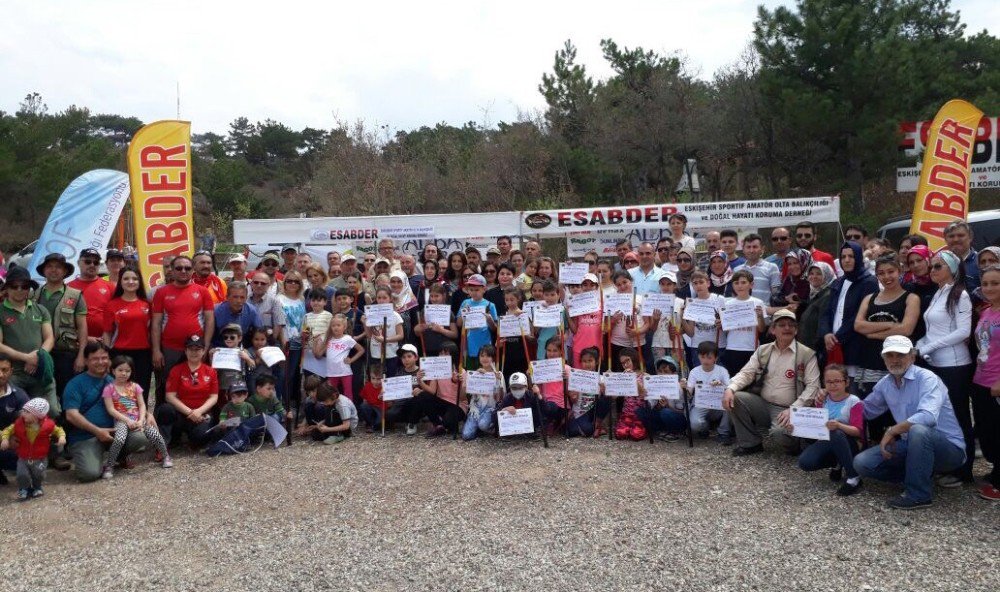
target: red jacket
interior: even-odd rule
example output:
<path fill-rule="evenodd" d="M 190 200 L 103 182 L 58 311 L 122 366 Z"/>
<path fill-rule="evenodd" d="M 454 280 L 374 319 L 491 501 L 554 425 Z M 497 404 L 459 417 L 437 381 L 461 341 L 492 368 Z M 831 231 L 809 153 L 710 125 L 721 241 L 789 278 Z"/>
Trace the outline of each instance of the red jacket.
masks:
<path fill-rule="evenodd" d="M 48 458 L 52 434 L 56 426 L 55 422 L 51 418 L 47 417 L 43 418 L 37 435 L 34 442 L 30 442 L 27 436 L 27 431 L 23 417 L 19 417 L 15 420 L 13 433 L 17 440 L 18 445 L 16 452 L 19 459 L 26 460 L 43 460 Z"/>

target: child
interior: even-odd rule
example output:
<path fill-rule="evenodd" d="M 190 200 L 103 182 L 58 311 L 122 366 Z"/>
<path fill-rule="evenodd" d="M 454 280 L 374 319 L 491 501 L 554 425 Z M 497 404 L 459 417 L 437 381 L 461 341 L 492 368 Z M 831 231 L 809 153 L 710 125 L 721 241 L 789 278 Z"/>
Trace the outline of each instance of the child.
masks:
<path fill-rule="evenodd" d="M 648 405 L 639 407 L 636 411 L 638 417 L 645 427 L 648 433 L 655 434 L 665 432 L 664 440 L 671 441 L 678 439 L 679 435 L 684 433 L 687 427 L 687 421 L 684 414 L 683 400 L 674 401 L 665 398 L 652 401 L 647 401 Z M 675 375 L 678 370 L 678 364 L 672 356 L 664 356 L 657 359 L 655 367 L 657 375 Z M 681 395 L 685 396 L 682 385 Z"/>
<path fill-rule="evenodd" d="M 459 396 L 459 375 L 454 371 L 450 379 L 437 379 L 429 383 L 423 379 L 423 371 L 419 371 L 418 378 L 423 386 L 424 393 L 419 398 L 421 412 L 411 416 L 411 420 L 416 421 L 420 415 L 426 415 L 432 426 L 426 435 L 430 437 L 436 437 L 445 433 L 451 433 L 457 435 L 460 430 L 461 422 L 467 418 L 468 401 Z M 457 349 L 452 342 L 448 342 L 442 348 L 438 355 L 450 357 L 453 368 L 456 361 Z"/>
<path fill-rule="evenodd" d="M 534 328 L 537 341 L 537 350 L 536 359 L 543 359 L 546 350 L 545 345 L 549 340 L 560 335 L 561 329 L 567 325 L 565 309 L 563 310 L 558 327 L 550 327 Z M 559 292 L 558 287 L 552 280 L 539 280 L 543 295 L 543 305 L 537 308 L 546 309 L 559 306 Z"/>
<path fill-rule="evenodd" d="M 718 350 L 723 350 L 726 344 L 724 335 L 721 331 L 721 322 L 716 313 L 716 322 L 712 324 L 702 323 L 696 323 L 692 321 L 683 321 L 683 328 L 689 344 L 687 353 L 689 366 L 695 369 L 698 365 L 697 344 L 707 341 L 717 344 Z M 707 273 L 700 271 L 696 271 L 691 274 L 690 284 L 693 294 L 692 300 L 704 300 L 713 304 L 717 311 L 724 305 L 725 300 L 722 296 L 709 292 L 710 284 Z"/>
<path fill-rule="evenodd" d="M 235 381 L 245 381 L 247 370 L 251 371 L 256 367 L 255 359 L 242 347 L 242 330 L 239 324 L 231 323 L 224 326 L 221 333 L 223 348 L 239 350 L 239 356 L 242 367 L 238 370 L 227 368 L 216 368 L 220 392 L 227 392 Z M 214 358 L 220 348 L 213 348 L 209 350 L 210 360 Z"/>
<path fill-rule="evenodd" d="M 602 336 L 603 313 L 600 309 L 591 313 L 568 317 L 568 326 L 573 334 L 572 357 L 574 367 L 581 367 L 581 356 L 583 351 L 590 348 L 596 348 L 598 352 L 598 360 L 602 359 L 604 343 Z M 584 276 L 580 289 L 581 292 L 590 292 L 597 291 L 599 281 L 596 275 L 589 273 Z"/>
<path fill-rule="evenodd" d="M 396 370 L 394 376 L 400 376 L 407 375 L 411 377 L 412 392 L 413 398 L 396 402 L 391 409 L 391 413 L 387 409 L 386 416 L 387 423 L 406 422 L 406 435 L 415 435 L 417 431 L 417 424 L 426 411 L 427 399 L 433 399 L 437 390 L 436 381 L 428 382 L 423 379 L 423 373 L 418 366 L 418 355 L 416 347 L 411 344 L 405 344 L 400 349 L 400 361 L 401 367 Z M 456 346 L 451 342 L 445 342 L 442 346 L 442 355 L 447 350 L 449 355 L 452 350 L 447 348 Z"/>
<path fill-rule="evenodd" d="M 305 378 L 302 385 L 303 395 L 302 403 L 299 410 L 304 418 L 307 407 L 315 404 L 319 386 L 327 381 L 320 377 L 312 375 Z M 296 435 L 306 435 L 305 427 L 307 425 L 305 421 L 299 422 L 298 417 L 294 417 L 297 424 L 295 432 Z"/>
<path fill-rule="evenodd" d="M 303 356 L 302 367 L 304 376 L 315 375 L 326 379 L 326 361 L 317 358 L 315 354 L 315 345 L 317 341 L 324 344 L 333 317 L 332 313 L 325 310 L 327 299 L 326 291 L 322 289 L 307 290 L 306 297 L 310 307 L 310 312 L 306 313 L 303 323 L 301 338 L 303 346 Z"/>
<path fill-rule="evenodd" d="M 726 299 L 726 306 L 741 302 L 752 302 L 757 312 L 757 327 L 746 327 L 724 331 L 725 349 L 721 356 L 722 364 L 731 376 L 739 372 L 749 361 L 759 344 L 759 335 L 765 328 L 765 304 L 756 297 L 751 296 L 754 280 L 752 272 L 745 270 L 740 270 L 732 274 L 731 286 L 734 296 Z"/>
<path fill-rule="evenodd" d="M 387 410 L 391 408 L 394 401 L 382 402 L 382 393 L 383 368 L 380 363 L 371 363 L 368 368 L 369 380 L 361 389 L 360 396 L 362 401 L 358 410 L 358 416 L 367 424 L 366 433 L 372 433 L 381 426 L 383 406 Z"/>
<path fill-rule="evenodd" d="M 541 425 L 541 419 L 539 415 L 539 400 L 527 387 L 528 382 L 526 374 L 520 373 L 515 373 L 511 375 L 509 383 L 509 392 L 500 403 L 498 413 L 507 413 L 515 416 L 517 409 L 528 408 L 532 409 L 534 429 L 537 435 Z"/>
<path fill-rule="evenodd" d="M 330 445 L 340 443 L 352 435 L 352 430 L 357 429 L 358 421 L 357 410 L 352 401 L 338 392 L 335 387 L 327 383 L 323 383 L 318 386 L 315 403 L 307 404 L 305 433 L 309 433 L 313 439 Z"/>
<path fill-rule="evenodd" d="M 599 432 L 597 426 L 598 422 L 606 418 L 610 408 L 610 399 L 600 397 L 600 393 L 583 393 L 575 391 L 568 391 L 568 397 L 571 404 L 570 417 L 567 429 L 567 437 L 573 437 L 577 436 L 586 437 L 593 435 L 597 436 Z M 580 352 L 580 368 L 589 371 L 599 371 L 600 351 L 597 347 L 589 347 Z"/>
<path fill-rule="evenodd" d="M 134 362 L 129 356 L 119 355 L 112 360 L 111 368 L 114 381 L 103 389 L 102 396 L 106 410 L 115 421 L 113 442 L 109 450 L 107 463 L 103 467 L 102 477 L 110 480 L 113 476 L 113 463 L 124 447 L 130 430 L 141 430 L 161 455 L 163 468 L 171 468 L 173 464 L 165 443 L 158 429 L 146 422 L 147 416 L 142 387 L 131 380 L 134 369 Z"/>
<path fill-rule="evenodd" d="M 501 367 L 505 380 L 509 381 L 511 375 L 518 372 L 527 373 L 529 365 L 528 357 L 533 349 L 533 337 L 527 329 L 522 336 L 505 337 L 498 340 L 502 362 Z M 507 310 L 507 315 L 520 317 L 523 313 L 522 309 L 523 303 L 523 293 L 515 288 L 510 288 L 504 291 L 504 299 Z"/>
<path fill-rule="evenodd" d="M 674 344 L 675 334 L 679 326 L 680 312 L 683 302 L 677 298 L 673 311 L 662 311 L 656 310 L 652 316 L 657 325 L 653 334 L 651 346 L 654 357 L 658 360 L 672 353 L 678 356 L 684 355 L 684 352 L 672 352 Z M 676 288 L 676 274 L 672 272 L 666 272 L 659 278 L 659 287 L 662 294 L 675 294 Z"/>
<path fill-rule="evenodd" d="M 351 365 L 365 355 L 365 349 L 350 336 L 345 334 L 348 328 L 347 318 L 341 314 L 336 314 L 329 325 L 329 333 L 324 343 L 319 341 L 314 342 L 314 355 L 318 358 L 326 357 L 326 370 L 325 374 L 329 383 L 346 396 L 353 401 L 353 374 Z"/>
<path fill-rule="evenodd" d="M 545 419 L 549 435 L 553 435 L 560 425 L 564 424 L 566 417 L 566 398 L 564 394 L 564 381 L 559 381 L 533 385 L 532 390 L 535 395 L 540 397 L 541 411 Z M 548 342 L 545 353 L 547 359 L 562 359 L 563 355 L 561 340 L 553 339 Z M 563 364 L 563 371 L 567 372 L 566 364 Z"/>
<path fill-rule="evenodd" d="M 863 434 L 863 408 L 858 397 L 847 392 L 848 378 L 846 367 L 838 364 L 829 364 L 824 373 L 824 386 L 825 396 L 821 404 L 818 397 L 816 406 L 822 406 L 828 410 L 830 437 L 828 441 L 816 441 L 807 447 L 800 455 L 798 461 L 799 467 L 805 471 L 812 471 L 833 467 L 829 477 L 835 482 L 841 479 L 842 471 L 846 473 L 847 478 L 836 491 L 837 496 L 849 496 L 858 492 L 862 486 L 860 477 L 854 468 L 853 457 L 861 450 Z"/>
<path fill-rule="evenodd" d="M 400 361 L 397 356 L 400 342 L 404 340 L 403 320 L 398 312 L 393 311 L 386 326 L 386 335 L 383 335 L 383 326 L 373 327 L 368 327 L 366 331 L 369 341 L 369 361 L 381 361 L 383 345 L 385 348 L 385 363 L 387 375 L 394 375 L 399 366 Z M 392 292 L 387 288 L 379 288 L 376 292 L 376 304 L 392 304 Z"/>
<path fill-rule="evenodd" d="M 17 467 L 18 499 L 24 501 L 28 499 L 43 496 L 43 485 L 52 437 L 57 440 L 57 446 L 60 452 L 67 442 L 64 430 L 48 417 L 49 403 L 43 398 L 33 398 L 24 404 L 17 419 L 0 433 L 0 450 L 9 450 L 11 435 L 17 439 Z"/>
<path fill-rule="evenodd" d="M 342 288 L 337 290 L 334 297 L 335 304 L 333 314 L 343 314 L 347 320 L 347 329 L 344 334 L 350 336 L 359 344 L 365 335 L 365 329 L 362 320 L 362 312 L 356 305 L 355 297 L 351 291 Z M 365 375 L 364 368 L 366 363 L 363 356 L 351 364 L 352 376 L 352 390 L 355 395 L 354 399 L 358 405 L 361 401 L 359 393 L 364 383 Z"/>
<path fill-rule="evenodd" d="M 458 338 L 458 331 L 454 318 L 450 317 L 450 323 L 446 326 L 422 322 L 414 327 L 415 333 L 422 338 L 421 342 L 424 349 L 424 356 L 437 356 L 441 350 L 441 345 L 446 339 L 453 341 Z M 432 284 L 428 289 L 430 304 L 441 305 L 448 304 L 448 297 L 447 288 L 442 284 Z"/>
<path fill-rule="evenodd" d="M 695 398 L 695 406 L 690 409 L 690 424 L 692 431 L 701 438 L 708 438 L 710 422 L 719 421 L 717 440 L 727 447 L 733 443 L 733 438 L 729 415 L 727 412 L 715 409 L 709 409 L 697 406 L 698 401 L 697 394 L 699 389 L 709 386 L 728 385 L 730 380 L 729 375 L 725 368 L 716 364 L 719 351 L 718 345 L 711 341 L 703 341 L 698 345 L 697 352 L 700 365 L 692 369 L 689 374 L 686 387 Z"/>
<path fill-rule="evenodd" d="M 496 377 L 496 386 L 493 393 L 487 394 L 474 394 L 470 396 L 468 416 L 462 431 L 462 440 L 469 441 L 475 439 L 480 432 L 487 433 L 492 432 L 494 425 L 494 415 L 497 403 L 497 395 L 504 392 L 504 381 L 502 373 L 495 367 L 496 350 L 492 345 L 486 345 L 480 351 L 480 368 L 474 372 L 483 374 L 492 372 Z M 461 377 L 461 398 L 464 399 L 466 394 L 467 374 L 463 371 Z"/>
<path fill-rule="evenodd" d="M 268 373 L 275 377 L 278 382 L 279 397 L 283 391 L 281 387 L 282 365 L 280 362 L 270 366 L 267 365 L 261 354 L 263 348 L 273 345 L 270 330 L 266 328 L 252 328 L 250 336 L 250 347 L 247 351 L 253 361 L 254 365 L 247 373 L 246 383 L 252 391 L 257 376 L 264 373 Z"/>
<path fill-rule="evenodd" d="M 480 308 L 484 309 L 487 327 L 464 330 L 466 348 L 464 352 L 466 356 L 465 362 L 466 370 L 475 370 L 478 366 L 478 357 L 480 349 L 491 342 L 491 332 L 496 330 L 497 311 L 494 305 L 483 298 L 485 291 L 486 282 L 481 274 L 473 274 L 465 283 L 465 290 L 470 296 L 459 306 L 463 314 L 475 308 Z M 463 329 L 465 322 L 463 315 L 458 320 Z"/>
<path fill-rule="evenodd" d="M 250 397 L 249 401 L 257 413 L 271 416 L 280 422 L 292 418 L 291 411 L 287 412 L 282 404 L 276 397 L 276 391 L 275 387 L 276 381 L 274 377 L 268 374 L 262 374 L 257 378 L 254 394 Z"/>
<path fill-rule="evenodd" d="M 531 295 L 535 275 L 537 274 L 538 265 L 538 261 L 532 258 L 525 262 L 523 271 L 514 281 L 514 286 L 520 289 L 525 297 Z"/>
<path fill-rule="evenodd" d="M 647 436 L 647 431 L 637 415 L 637 411 L 644 403 L 643 398 L 638 397 L 625 397 L 621 413 L 615 428 L 615 437 L 620 440 L 626 440 L 643 441 Z M 632 348 L 623 348 L 619 354 L 619 361 L 623 372 L 635 374 L 641 395 L 642 390 L 642 369 L 638 351 Z"/>
<path fill-rule="evenodd" d="M 247 400 L 248 396 L 248 385 L 241 381 L 233 384 L 230 389 L 228 398 L 229 402 L 221 409 L 219 417 L 219 425 L 222 430 L 228 429 L 223 424 L 226 420 L 237 418 L 243 420 L 254 416 L 256 413 L 254 406 Z"/>

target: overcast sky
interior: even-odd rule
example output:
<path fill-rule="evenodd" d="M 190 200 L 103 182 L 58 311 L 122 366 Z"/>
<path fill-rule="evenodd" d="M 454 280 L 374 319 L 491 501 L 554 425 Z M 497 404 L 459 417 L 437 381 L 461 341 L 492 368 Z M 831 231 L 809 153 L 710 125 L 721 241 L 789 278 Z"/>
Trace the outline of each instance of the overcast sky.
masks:
<path fill-rule="evenodd" d="M 339 121 L 365 120 L 368 124 L 404 129 L 444 122 L 459 125 L 469 120 L 491 126 L 545 106 L 537 88 L 542 74 L 551 70 L 554 54 L 568 38 L 579 47 L 579 59 L 597 79 L 609 72 L 600 54 L 599 39 L 612 38 L 621 46 L 640 46 L 663 53 L 683 52 L 704 78 L 736 59 L 749 40 L 758 2 L 740 0 L 571 2 L 533 1 L 338 2 L 183 0 L 166 2 L 91 0 L 85 2 L 37 0 L 0 0 L 0 110 L 12 112 L 27 93 L 39 92 L 53 112 L 74 104 L 98 112 L 137 116 L 147 122 L 176 116 L 176 84 L 180 84 L 181 118 L 193 121 L 194 132 L 226 132 L 229 122 L 242 114 L 254 121 L 272 118 L 294 127 L 331 128 Z M 1000 0 L 953 0 L 969 30 L 1000 32 Z M 769 6 L 793 2 L 764 1 Z"/>

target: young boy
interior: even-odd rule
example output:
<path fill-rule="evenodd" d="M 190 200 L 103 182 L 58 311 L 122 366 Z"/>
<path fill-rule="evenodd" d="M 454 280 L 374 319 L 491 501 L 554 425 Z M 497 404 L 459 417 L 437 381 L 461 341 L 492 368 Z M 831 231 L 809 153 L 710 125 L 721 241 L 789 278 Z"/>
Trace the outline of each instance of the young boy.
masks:
<path fill-rule="evenodd" d="M 306 294 L 309 310 L 304 319 L 304 327 L 302 331 L 303 355 L 302 367 L 304 372 L 326 378 L 326 360 L 316 357 L 312 347 L 315 340 L 325 341 L 327 337 L 330 323 L 333 317 L 332 313 L 326 310 L 327 298 L 326 292 L 322 289 L 311 289 Z"/>
<path fill-rule="evenodd" d="M 417 424 L 422 414 L 422 403 L 416 398 L 424 392 L 427 384 L 420 380 L 418 374 L 420 370 L 418 366 L 418 355 L 416 347 L 411 344 L 405 344 L 399 348 L 399 357 L 401 365 L 394 376 L 410 375 L 412 382 L 412 393 L 414 398 L 400 401 L 392 407 L 391 413 L 387 408 L 386 419 L 387 423 L 395 423 L 406 420 L 406 435 L 413 435 L 417 434 Z"/>
<path fill-rule="evenodd" d="M 255 388 L 255 393 L 249 398 L 249 402 L 253 407 L 256 413 L 270 415 L 280 422 L 283 422 L 286 418 L 291 419 L 292 415 L 290 411 L 286 412 L 281 402 L 276 397 L 276 380 L 271 374 L 263 374 L 257 377 Z"/>
<path fill-rule="evenodd" d="M 545 346 L 548 341 L 555 337 L 559 337 L 559 331 L 560 327 L 543 327 L 536 329 L 537 348 L 536 359 L 539 360 L 545 359 Z M 559 295 L 558 286 L 550 280 L 545 280 L 541 283 L 544 303 L 540 308 L 546 309 L 559 306 Z M 566 317 L 566 313 L 564 309 L 560 321 L 562 327 L 567 326 Z"/>
<path fill-rule="evenodd" d="M 487 327 L 465 330 L 466 348 L 466 357 L 465 362 L 466 370 L 477 370 L 479 366 L 479 351 L 481 347 L 491 342 L 491 332 L 496 330 L 497 311 L 493 304 L 483 298 L 485 291 L 486 282 L 483 276 L 479 274 L 473 274 L 465 283 L 464 290 L 471 296 L 460 304 L 460 310 L 463 314 L 458 317 L 458 323 L 460 328 L 464 327 L 464 312 L 476 308 L 482 308 L 486 318 Z"/>
<path fill-rule="evenodd" d="M 314 440 L 321 441 L 325 444 L 337 444 L 351 436 L 352 430 L 356 429 L 358 424 L 358 414 L 353 402 L 343 396 L 329 383 L 322 383 L 317 390 L 315 405 L 307 406 L 306 417 L 307 424 L 306 429 Z"/>
<path fill-rule="evenodd" d="M 362 388 L 360 392 L 361 403 L 358 411 L 359 417 L 367 424 L 366 433 L 372 433 L 381 426 L 383 402 L 381 398 L 383 374 L 383 366 L 375 361 L 368 366 L 369 379 Z M 393 401 L 384 402 L 386 411 L 392 407 Z"/>
<path fill-rule="evenodd" d="M 697 394 L 699 390 L 709 386 L 724 386 L 729 384 L 730 378 L 725 368 L 716 364 L 719 348 L 714 342 L 704 341 L 699 344 L 697 349 L 700 366 L 693 368 L 689 374 L 686 387 L 693 395 L 695 404 L 690 410 L 690 423 L 692 431 L 702 438 L 708 438 L 710 422 L 718 421 L 718 441 L 726 447 L 734 442 L 728 413 L 721 410 L 700 407 Z"/>
<path fill-rule="evenodd" d="M 539 433 L 541 422 L 541 418 L 538 413 L 540 408 L 538 397 L 528 389 L 528 385 L 527 376 L 523 373 L 518 372 L 511 375 L 509 382 L 509 392 L 499 404 L 497 413 L 507 413 L 514 415 L 518 409 L 527 408 L 532 409 L 535 434 Z"/>
<path fill-rule="evenodd" d="M 671 353 L 678 356 L 682 356 L 684 352 L 672 352 L 674 337 L 670 328 L 677 330 L 680 317 L 679 311 L 682 307 L 683 303 L 680 299 L 676 299 L 673 311 L 655 311 L 652 317 L 657 324 L 652 339 L 652 351 L 655 358 L 659 360 Z M 676 288 L 676 276 L 674 272 L 667 271 L 660 278 L 658 283 L 662 294 L 675 294 Z"/>
<path fill-rule="evenodd" d="M 224 326 L 221 333 L 221 338 L 224 348 L 239 350 L 241 368 L 237 370 L 229 368 L 216 368 L 220 392 L 228 392 L 234 383 L 245 380 L 247 369 L 252 370 L 255 366 L 254 360 L 242 346 L 242 329 L 239 324 L 231 323 Z M 212 348 L 209 353 L 210 359 L 214 360 L 219 348 Z"/>
<path fill-rule="evenodd" d="M 222 424 L 227 420 L 232 418 L 247 419 L 255 415 L 256 411 L 253 405 L 247 401 L 248 395 L 248 388 L 246 383 L 242 381 L 237 381 L 232 384 L 229 390 L 229 401 L 222 409 L 219 415 L 219 424 L 222 430 L 228 429 Z"/>
<path fill-rule="evenodd" d="M 44 481 L 51 440 L 55 438 L 60 452 L 67 442 L 64 430 L 48 417 L 49 403 L 43 398 L 33 398 L 24 404 L 17 419 L 0 433 L 0 450 L 7 450 L 10 446 L 11 435 L 17 439 L 16 453 L 18 458 L 16 477 L 18 485 L 17 498 L 22 501 L 42 496 L 44 492 L 42 486 Z"/>
<path fill-rule="evenodd" d="M 721 363 L 730 375 L 734 375 L 742 369 L 749 361 L 759 344 L 759 334 L 765 330 L 766 306 L 762 301 L 755 297 L 751 296 L 753 285 L 753 274 L 747 270 L 740 270 L 733 274 L 731 286 L 735 296 L 726 299 L 726 307 L 736 303 L 752 302 L 757 312 L 757 325 L 753 327 L 746 327 L 725 331 L 725 338 L 726 348 L 720 357 Z"/>
<path fill-rule="evenodd" d="M 660 399 L 637 409 L 636 413 L 642 423 L 650 434 L 665 432 L 663 438 L 667 441 L 675 441 L 685 432 L 687 421 L 684 414 L 683 400 Z M 678 368 L 678 364 L 672 356 L 662 356 L 656 360 L 655 368 L 658 375 L 676 375 Z"/>

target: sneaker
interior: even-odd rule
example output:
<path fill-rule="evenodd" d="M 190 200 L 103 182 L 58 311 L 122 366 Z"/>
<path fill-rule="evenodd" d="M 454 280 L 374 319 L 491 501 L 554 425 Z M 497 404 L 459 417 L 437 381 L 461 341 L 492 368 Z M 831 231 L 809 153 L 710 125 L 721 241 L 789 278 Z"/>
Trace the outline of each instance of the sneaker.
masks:
<path fill-rule="evenodd" d="M 24 488 L 18 490 L 17 495 L 17 499 L 21 501 L 25 501 L 25 500 L 29 499 L 31 493 L 29 489 L 22 489 Z"/>
<path fill-rule="evenodd" d="M 943 475 L 937 479 L 936 484 L 940 487 L 950 489 L 958 488 L 962 486 L 963 482 L 962 479 L 954 475 Z"/>
<path fill-rule="evenodd" d="M 1000 501 L 1000 489 L 997 488 L 989 484 L 984 484 L 978 491 L 978 495 L 982 498 L 991 501 Z"/>
<path fill-rule="evenodd" d="M 333 435 L 323 440 L 323 444 L 330 445 L 337 444 L 344 441 L 345 437 L 341 435 Z"/>
<path fill-rule="evenodd" d="M 415 435 L 417 432 L 417 425 L 412 423 L 408 423 L 406 427 L 406 435 Z"/>
<path fill-rule="evenodd" d="M 829 474 L 829 478 L 831 481 L 836 483 L 842 481 L 843 471 L 839 466 L 830 470 Z"/>
<path fill-rule="evenodd" d="M 676 442 L 681 438 L 678 434 L 666 432 L 658 434 L 657 438 L 662 441 L 667 442 Z"/>
<path fill-rule="evenodd" d="M 747 456 L 763 452 L 763 445 L 759 444 L 754 446 L 748 447 L 737 447 L 732 450 L 732 456 L 740 457 L 743 456 Z"/>
<path fill-rule="evenodd" d="M 843 497 L 850 496 L 858 492 L 862 487 L 862 481 L 859 480 L 856 485 L 850 485 L 846 480 L 836 491 L 836 495 Z"/>
<path fill-rule="evenodd" d="M 31 490 L 31 497 L 34 498 L 42 497 L 44 494 L 43 488 L 42 487 L 38 487 L 38 488 Z"/>
<path fill-rule="evenodd" d="M 114 475 L 113 474 L 113 469 L 111 465 L 105 465 L 102 472 L 102 479 L 112 479 Z"/>
<path fill-rule="evenodd" d="M 910 510 L 927 508 L 933 506 L 933 500 L 930 499 L 922 501 L 913 500 L 904 494 L 887 501 L 887 505 L 891 508 L 901 510 Z"/>
<path fill-rule="evenodd" d="M 164 457 L 162 461 L 162 467 L 166 469 L 172 468 L 174 466 L 172 460 L 172 458 L 168 455 L 168 456 Z"/>
<path fill-rule="evenodd" d="M 730 446 L 734 443 L 734 439 L 732 436 L 719 434 L 716 438 L 717 442 L 724 446 Z"/>

